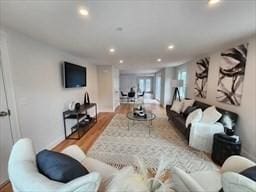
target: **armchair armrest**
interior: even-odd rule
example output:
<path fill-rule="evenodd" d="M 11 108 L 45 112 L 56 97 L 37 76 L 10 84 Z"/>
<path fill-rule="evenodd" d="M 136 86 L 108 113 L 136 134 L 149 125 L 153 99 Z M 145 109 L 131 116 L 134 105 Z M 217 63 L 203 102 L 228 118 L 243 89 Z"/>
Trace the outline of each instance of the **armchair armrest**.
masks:
<path fill-rule="evenodd" d="M 188 191 L 195 192 L 205 192 L 205 189 L 204 189 L 199 185 L 197 181 L 188 174 L 182 170 L 176 167 L 174 167 L 173 170 L 172 178 L 173 180 L 173 187 L 175 191 L 180 192 Z"/>
<path fill-rule="evenodd" d="M 63 185 L 58 191 L 59 192 L 80 192 L 84 191 L 97 192 L 100 185 L 101 179 L 99 173 L 93 172 L 89 174 L 75 179 Z"/>
<path fill-rule="evenodd" d="M 248 168 L 256 165 L 254 162 L 244 157 L 235 155 L 230 157 L 224 162 L 224 163 L 220 171 L 222 172 L 220 173 L 224 173 L 228 171 L 236 172 L 237 173 L 242 171 Z"/>
<path fill-rule="evenodd" d="M 75 145 L 70 145 L 72 146 L 69 146 L 62 151 L 61 153 L 63 153 L 70 156 L 80 162 L 82 162 L 86 157 L 85 153 L 82 150 L 79 146 Z"/>
<path fill-rule="evenodd" d="M 256 190 L 256 182 L 244 176 L 237 173 L 231 172 L 227 172 L 222 175 L 222 182 L 223 190 L 226 192 L 255 192 Z"/>

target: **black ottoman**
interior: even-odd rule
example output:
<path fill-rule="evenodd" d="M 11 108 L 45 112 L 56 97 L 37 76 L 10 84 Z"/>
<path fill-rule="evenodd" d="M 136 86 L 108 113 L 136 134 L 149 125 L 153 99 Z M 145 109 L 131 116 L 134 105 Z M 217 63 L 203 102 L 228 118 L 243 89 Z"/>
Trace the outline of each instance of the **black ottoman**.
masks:
<path fill-rule="evenodd" d="M 222 165 L 227 158 L 233 155 L 240 155 L 241 149 L 241 142 L 239 141 L 235 142 L 237 141 L 233 138 L 223 133 L 216 133 L 218 134 L 214 134 L 213 148 L 212 151 L 212 159 L 216 164 L 221 165 Z"/>

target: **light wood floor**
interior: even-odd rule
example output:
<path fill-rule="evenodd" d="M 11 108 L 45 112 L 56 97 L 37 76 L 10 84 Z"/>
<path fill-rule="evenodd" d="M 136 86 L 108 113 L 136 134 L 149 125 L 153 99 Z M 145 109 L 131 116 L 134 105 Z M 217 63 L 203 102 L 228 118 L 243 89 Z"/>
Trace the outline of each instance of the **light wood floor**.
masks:
<path fill-rule="evenodd" d="M 116 110 L 115 112 L 105 112 L 99 113 L 98 117 L 98 121 L 83 137 L 79 140 L 64 140 L 52 149 L 55 151 L 60 151 L 70 145 L 75 144 L 81 147 L 83 150 L 88 151 L 88 150 L 93 144 L 99 136 L 104 130 L 110 122 L 114 116 L 114 115 L 118 113 L 125 114 L 131 110 L 132 105 L 128 104 L 121 104 Z M 156 113 L 160 114 L 164 114 L 165 112 L 164 108 L 160 107 L 160 105 L 156 104 L 146 104 L 146 108 Z M 0 185 L 0 192 L 12 192 L 11 186 L 9 182 L 7 184 L 1 187 Z"/>

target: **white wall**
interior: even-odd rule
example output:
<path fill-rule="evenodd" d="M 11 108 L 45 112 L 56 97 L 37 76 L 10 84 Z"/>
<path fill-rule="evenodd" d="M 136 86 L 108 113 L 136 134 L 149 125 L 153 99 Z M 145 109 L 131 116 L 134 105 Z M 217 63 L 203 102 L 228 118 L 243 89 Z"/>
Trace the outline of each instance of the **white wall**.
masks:
<path fill-rule="evenodd" d="M 161 89 L 160 104 L 163 106 L 167 106 L 165 105 L 170 104 L 172 99 L 174 90 L 171 86 L 171 80 L 177 79 L 176 78 L 176 68 L 174 67 L 168 67 L 160 70 L 160 71 L 156 74 L 161 75 Z"/>
<path fill-rule="evenodd" d="M 99 104 L 99 111 L 111 111 L 112 113 L 114 106 L 113 108 L 114 103 L 113 102 L 113 90 L 114 86 L 113 81 L 113 71 L 112 66 L 97 66 L 98 76 L 98 86 Z"/>
<path fill-rule="evenodd" d="M 256 57 L 256 35 L 254 37 L 248 40 L 230 45 L 217 52 L 210 55 L 210 60 L 208 81 L 207 98 L 203 99 L 196 98 L 196 99 L 228 110 L 233 111 L 239 114 L 239 120 L 237 128 L 237 133 L 240 135 L 242 143 L 242 153 L 252 159 L 256 160 L 256 112 Z M 216 101 L 216 95 L 219 66 L 221 57 L 219 53 L 227 48 L 231 48 L 242 43 L 247 43 L 245 42 L 249 42 L 248 52 L 247 59 L 244 82 L 242 101 L 240 106 L 235 106 L 222 103 Z M 193 90 L 194 86 L 195 76 L 195 60 L 186 64 L 188 65 L 189 83 L 188 97 L 194 98 Z"/>
<path fill-rule="evenodd" d="M 20 127 L 22 136 L 32 138 L 35 144 L 37 150 L 47 147 L 50 147 L 64 137 L 62 113 L 71 101 L 76 100 L 83 103 L 83 97 L 85 90 L 89 91 L 91 102 L 97 102 L 98 92 L 97 73 L 96 66 L 88 64 L 86 60 L 81 58 L 75 57 L 67 53 L 30 38 L 22 34 L 6 29 L 8 49 L 15 94 Z M 87 88 L 78 88 L 64 89 L 62 81 L 61 64 L 62 61 L 67 61 L 87 67 Z"/>
<path fill-rule="evenodd" d="M 119 70 L 115 67 L 113 66 L 112 70 L 113 72 L 113 79 L 112 77 L 113 85 L 113 110 L 115 110 L 120 104 L 119 87 Z"/>
<path fill-rule="evenodd" d="M 129 92 L 131 87 L 135 87 L 135 90 L 137 90 L 137 75 L 135 74 L 120 74 L 120 91 L 123 91 L 125 93 Z"/>

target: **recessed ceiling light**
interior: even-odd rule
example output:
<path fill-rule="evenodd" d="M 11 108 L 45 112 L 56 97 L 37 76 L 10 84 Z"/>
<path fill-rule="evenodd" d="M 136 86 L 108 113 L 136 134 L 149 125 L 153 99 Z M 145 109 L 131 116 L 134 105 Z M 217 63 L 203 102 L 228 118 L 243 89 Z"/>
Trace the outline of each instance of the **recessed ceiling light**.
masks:
<path fill-rule="evenodd" d="M 115 51 L 115 49 L 114 48 L 110 48 L 109 51 L 110 53 L 114 53 Z"/>
<path fill-rule="evenodd" d="M 80 8 L 79 11 L 80 15 L 84 16 L 88 16 L 89 14 L 88 10 L 84 8 Z"/>
<path fill-rule="evenodd" d="M 125 62 L 122 60 L 119 61 L 120 65 L 121 64 Z"/>
<path fill-rule="evenodd" d="M 121 27 L 117 27 L 116 30 L 119 31 L 123 31 L 123 28 Z"/>
<path fill-rule="evenodd" d="M 212 5 L 216 4 L 220 2 L 220 0 L 208 0 L 208 4 L 211 5 Z"/>
<path fill-rule="evenodd" d="M 170 50 L 174 49 L 175 46 L 171 44 L 171 45 L 168 46 L 169 51 Z"/>
<path fill-rule="evenodd" d="M 161 62 L 162 60 L 163 59 L 159 58 L 158 57 L 157 62 Z"/>

